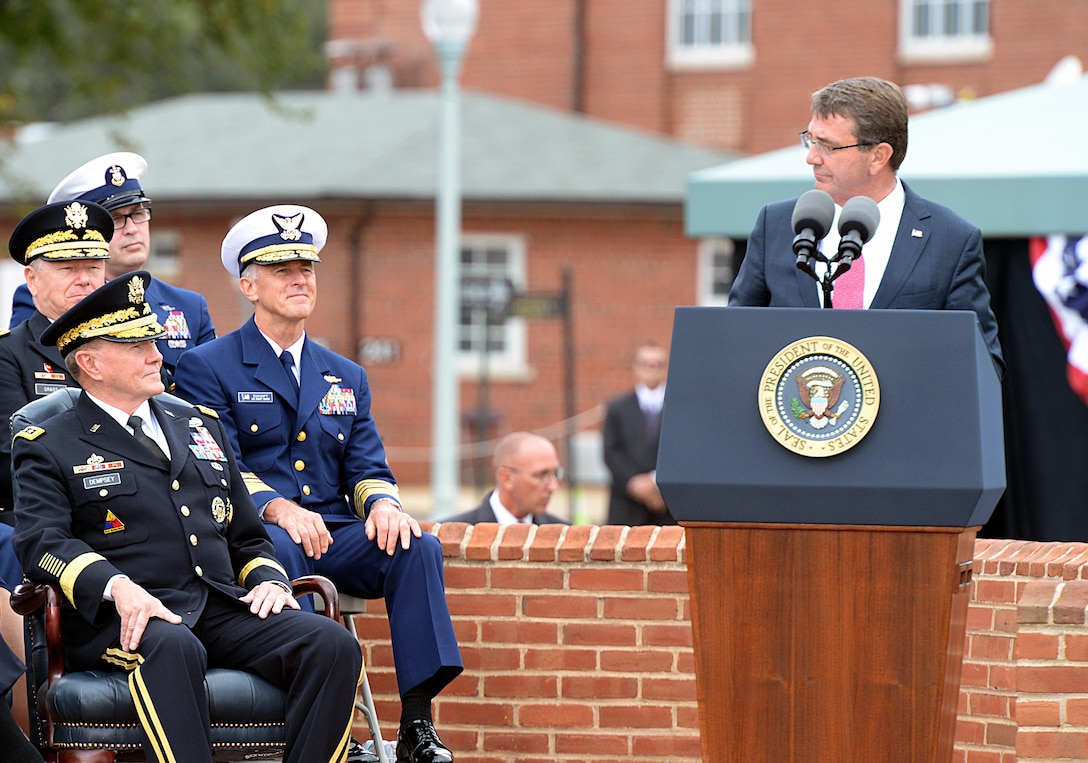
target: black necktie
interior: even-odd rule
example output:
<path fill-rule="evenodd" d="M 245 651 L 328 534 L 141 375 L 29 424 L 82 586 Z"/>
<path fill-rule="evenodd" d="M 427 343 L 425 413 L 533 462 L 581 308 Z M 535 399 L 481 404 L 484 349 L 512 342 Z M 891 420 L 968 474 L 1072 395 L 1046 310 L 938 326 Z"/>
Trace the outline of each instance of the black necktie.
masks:
<path fill-rule="evenodd" d="M 292 355 L 289 351 L 285 350 L 279 356 L 282 363 L 294 389 L 297 395 L 300 388 L 298 379 L 295 374 L 295 363 Z"/>
<path fill-rule="evenodd" d="M 168 466 L 170 462 L 168 458 L 153 438 L 149 437 L 143 430 L 143 421 L 139 416 L 131 415 L 128 420 L 128 424 L 133 430 L 133 434 L 134 438 L 160 459 L 164 465 Z"/>
<path fill-rule="evenodd" d="M 659 435 L 661 412 L 661 408 L 646 407 L 643 411 L 646 427 L 647 440 L 653 442 Z"/>

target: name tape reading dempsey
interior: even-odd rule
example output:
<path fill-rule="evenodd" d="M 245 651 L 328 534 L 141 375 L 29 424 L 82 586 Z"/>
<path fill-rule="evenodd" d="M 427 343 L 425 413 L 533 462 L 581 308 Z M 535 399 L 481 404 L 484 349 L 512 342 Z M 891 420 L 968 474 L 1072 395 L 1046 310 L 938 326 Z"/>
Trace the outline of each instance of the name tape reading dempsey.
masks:
<path fill-rule="evenodd" d="M 857 445 L 871 430 L 879 409 L 880 391 L 877 376 L 868 359 L 851 344 L 832 337 L 818 336 L 799 340 L 782 349 L 768 364 L 762 376 L 759 391 L 760 414 L 768 431 L 785 448 L 806 457 L 825 457 L 837 455 Z"/>

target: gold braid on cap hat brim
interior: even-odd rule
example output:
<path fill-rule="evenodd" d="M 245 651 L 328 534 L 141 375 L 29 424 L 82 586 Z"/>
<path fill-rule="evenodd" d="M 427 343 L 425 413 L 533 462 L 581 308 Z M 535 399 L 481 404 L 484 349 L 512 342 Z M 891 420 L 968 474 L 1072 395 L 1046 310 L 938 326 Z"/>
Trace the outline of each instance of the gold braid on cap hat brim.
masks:
<path fill-rule="evenodd" d="M 33 259 L 40 256 L 47 259 L 109 258 L 109 244 L 98 230 L 87 230 L 80 239 L 72 230 L 63 230 L 51 233 L 36 239 L 27 247 L 24 261 L 28 263 Z"/>
<path fill-rule="evenodd" d="M 309 245 L 287 244 L 280 244 L 266 247 L 249 252 L 239 258 L 239 264 L 243 267 L 252 262 L 259 264 L 269 264 L 300 259 L 310 261 L 321 262 L 316 247 Z"/>
<path fill-rule="evenodd" d="M 100 337 L 124 340 L 138 340 L 156 338 L 165 332 L 155 315 L 145 303 L 144 308 L 144 315 L 140 315 L 136 307 L 130 307 L 88 320 L 72 328 L 58 338 L 57 347 L 63 353 L 65 348 L 77 340 L 87 341 Z"/>

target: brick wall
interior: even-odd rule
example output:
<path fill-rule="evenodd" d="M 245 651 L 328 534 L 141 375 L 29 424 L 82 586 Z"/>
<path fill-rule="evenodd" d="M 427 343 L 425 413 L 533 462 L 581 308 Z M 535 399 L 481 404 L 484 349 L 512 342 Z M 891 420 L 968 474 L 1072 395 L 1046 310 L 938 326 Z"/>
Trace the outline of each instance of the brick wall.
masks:
<path fill-rule="evenodd" d="M 460 763 L 646 762 L 695 763 L 700 756 L 683 530 L 675 527 L 431 525 L 426 528 L 440 537 L 445 551 L 447 594 L 467 669 L 436 702 L 436 721 Z M 1088 544 L 979 540 L 976 544 L 976 580 L 969 614 L 954 763 L 1034 763 L 1088 760 Z M 394 738 L 399 711 L 384 605 L 378 600 L 357 621 L 385 738 Z"/>
<path fill-rule="evenodd" d="M 666 0 L 517 0 L 479 0 L 479 24 L 466 56 L 462 80 L 465 87 L 573 110 L 579 88 L 584 112 L 592 116 L 666 134 L 712 147 L 756 153 L 792 144 L 809 119 L 809 95 L 818 87 L 840 78 L 870 73 L 905 85 L 938 83 L 965 97 L 984 96 L 1039 83 L 1063 55 L 1074 55 L 1088 63 L 1088 17 L 1081 4 L 1062 0 L 990 0 L 992 53 L 977 59 L 904 60 L 899 48 L 900 0 L 846 0 L 832 5 L 791 0 L 760 0 L 751 4 L 754 60 L 740 65 L 672 68 L 666 61 Z M 399 87 L 433 86 L 437 81 L 436 61 L 420 28 L 419 3 L 394 0 L 331 0 L 329 37 L 379 41 L 388 46 Z M 584 41 L 580 76 L 574 41 L 579 28 Z M 576 22 L 579 6 L 585 14 L 581 23 Z"/>

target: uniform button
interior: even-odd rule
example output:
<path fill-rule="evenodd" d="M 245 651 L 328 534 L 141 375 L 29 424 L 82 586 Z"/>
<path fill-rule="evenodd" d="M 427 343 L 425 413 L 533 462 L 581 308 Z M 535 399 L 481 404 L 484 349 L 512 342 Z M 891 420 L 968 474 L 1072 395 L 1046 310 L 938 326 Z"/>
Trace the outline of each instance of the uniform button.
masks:
<path fill-rule="evenodd" d="M 226 487 L 228 483 L 227 482 L 225 479 L 221 479 L 221 485 L 224 487 Z"/>
<path fill-rule="evenodd" d="M 304 485 L 302 489 L 302 491 L 305 495 L 309 496 L 311 494 L 311 490 L 309 486 L 308 485 Z"/>
<path fill-rule="evenodd" d="M 100 497 L 105 497 L 109 495 L 109 491 L 106 489 L 101 489 L 99 492 Z"/>
<path fill-rule="evenodd" d="M 180 512 L 183 516 L 187 517 L 190 516 L 190 510 L 188 506 L 184 505 L 180 508 Z"/>
<path fill-rule="evenodd" d="M 300 472 L 305 469 L 305 463 L 301 459 L 294 462 L 294 466 L 295 470 Z"/>
<path fill-rule="evenodd" d="M 178 480 L 174 480 L 171 484 L 171 489 L 174 491 L 178 491 L 180 488 L 180 484 Z"/>
<path fill-rule="evenodd" d="M 192 534 L 189 539 L 190 542 L 192 546 L 197 546 L 198 544 L 198 539 L 196 535 Z"/>
<path fill-rule="evenodd" d="M 257 424 L 253 423 L 250 428 L 251 432 L 255 433 L 257 432 L 259 428 Z"/>
<path fill-rule="evenodd" d="M 305 431 L 300 431 L 295 439 L 299 442 L 303 442 L 305 441 L 307 436 Z"/>
<path fill-rule="evenodd" d="M 203 577 L 203 572 L 201 566 L 197 565 L 194 569 L 195 569 L 195 573 L 199 576 Z"/>
<path fill-rule="evenodd" d="M 342 442 L 345 438 L 343 433 L 338 433 L 338 440 Z"/>

